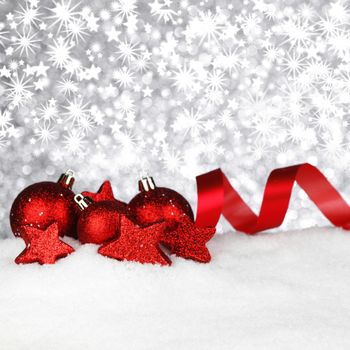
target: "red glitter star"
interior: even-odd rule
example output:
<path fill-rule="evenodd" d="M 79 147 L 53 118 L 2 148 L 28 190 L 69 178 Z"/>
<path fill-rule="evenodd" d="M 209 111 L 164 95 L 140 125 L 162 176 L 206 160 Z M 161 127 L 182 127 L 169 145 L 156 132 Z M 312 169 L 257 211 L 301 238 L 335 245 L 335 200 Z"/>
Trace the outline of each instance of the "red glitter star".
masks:
<path fill-rule="evenodd" d="M 95 202 L 107 201 L 111 201 L 115 200 L 111 184 L 109 181 L 105 181 L 100 187 L 97 193 L 89 192 L 85 191 L 81 193 L 84 197 L 88 197 L 94 201 Z"/>
<path fill-rule="evenodd" d="M 141 227 L 135 224 L 124 215 L 121 218 L 120 231 L 120 235 L 117 239 L 105 244 L 99 248 L 98 252 L 102 255 L 119 260 L 125 260 L 143 263 L 148 263 L 164 265 L 172 265 L 170 260 L 159 247 L 159 241 L 164 229 L 164 223 L 159 223 L 146 227 Z"/>
<path fill-rule="evenodd" d="M 184 258 L 193 260 L 204 263 L 210 262 L 211 258 L 209 251 L 206 246 L 206 244 L 214 235 L 216 231 L 215 227 L 197 227 L 189 218 L 185 217 L 182 222 L 180 222 L 174 231 L 164 233 L 161 242 L 169 249 L 171 253 Z"/>
<path fill-rule="evenodd" d="M 37 262 L 40 264 L 54 264 L 57 259 L 64 257 L 73 252 L 74 250 L 71 246 L 63 242 L 59 238 L 58 224 L 55 222 L 49 226 L 46 230 L 42 230 L 29 226 L 22 226 L 20 229 L 20 234 L 26 244 L 26 248 L 22 252 L 14 261 L 18 264 L 23 264 Z"/>

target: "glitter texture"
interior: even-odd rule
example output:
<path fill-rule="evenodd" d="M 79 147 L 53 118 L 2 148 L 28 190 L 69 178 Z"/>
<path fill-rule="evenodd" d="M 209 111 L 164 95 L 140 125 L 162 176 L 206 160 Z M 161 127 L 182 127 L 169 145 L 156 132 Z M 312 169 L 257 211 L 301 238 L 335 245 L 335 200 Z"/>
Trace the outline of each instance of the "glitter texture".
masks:
<path fill-rule="evenodd" d="M 109 181 L 105 181 L 100 187 L 97 193 L 83 191 L 82 195 L 94 201 L 85 208 L 79 217 L 77 226 L 78 238 L 83 243 L 91 243 L 100 244 L 119 236 L 120 230 L 120 214 L 126 212 L 126 204 L 114 198 L 112 187 Z"/>
<path fill-rule="evenodd" d="M 125 216 L 121 216 L 120 237 L 117 239 L 100 247 L 98 251 L 102 255 L 119 260 L 124 260 L 142 263 L 142 264 L 147 263 L 165 265 L 170 265 L 171 263 L 170 259 L 163 253 L 159 246 L 159 241 L 164 229 L 164 223 L 159 223 L 143 228 L 135 224 Z"/>
<path fill-rule="evenodd" d="M 41 230 L 45 229 L 54 222 L 57 222 L 58 231 L 60 236 L 67 235 L 72 237 L 76 237 L 76 224 L 78 209 L 74 201 L 74 194 L 69 187 L 71 186 L 72 182 L 67 186 L 65 183 L 65 177 L 61 177 L 58 183 L 50 182 L 43 182 L 32 184 L 19 193 L 12 206 L 10 216 L 11 227 L 14 234 L 18 236 L 21 230 L 21 225 L 28 225 Z"/>
<path fill-rule="evenodd" d="M 176 229 L 170 232 L 164 231 L 161 241 L 170 251 L 172 253 L 180 257 L 193 260 L 204 263 L 210 262 L 211 256 L 206 246 L 206 244 L 214 235 L 216 231 L 215 227 L 198 227 L 188 218 L 184 218 L 178 225 Z"/>
<path fill-rule="evenodd" d="M 171 225 L 171 223 L 182 221 L 186 216 L 193 220 L 193 212 L 187 200 L 181 195 L 175 191 L 167 188 L 159 187 L 154 187 L 156 188 L 147 191 L 143 190 L 130 201 L 127 208 L 128 215 L 133 221 L 142 226 L 146 226 L 165 220 Z"/>
<path fill-rule="evenodd" d="M 102 201 L 89 204 L 87 208 L 83 210 L 79 217 L 77 225 L 77 231 L 80 242 L 85 243 L 91 243 L 100 244 L 119 236 L 120 228 L 120 217 L 122 213 L 125 213 L 126 209 L 126 204 L 115 200 L 113 201 Z"/>
<path fill-rule="evenodd" d="M 44 230 L 41 230 L 28 226 L 22 226 L 19 233 L 26 243 L 26 247 L 20 255 L 14 260 L 18 264 L 24 264 L 37 262 L 41 264 L 54 264 L 56 260 L 66 256 L 74 251 L 73 248 L 59 239 L 58 223 L 54 223 Z"/>
<path fill-rule="evenodd" d="M 90 198 L 93 202 L 110 201 L 114 201 L 115 200 L 111 184 L 109 181 L 105 181 L 100 187 L 97 193 L 90 192 L 86 191 L 82 192 L 82 196 Z"/>

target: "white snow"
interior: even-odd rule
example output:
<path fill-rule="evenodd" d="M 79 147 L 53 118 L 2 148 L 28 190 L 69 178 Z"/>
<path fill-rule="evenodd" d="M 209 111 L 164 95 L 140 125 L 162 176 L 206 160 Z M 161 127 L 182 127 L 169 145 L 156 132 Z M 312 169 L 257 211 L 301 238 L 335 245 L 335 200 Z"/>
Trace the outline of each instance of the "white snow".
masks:
<path fill-rule="evenodd" d="M 12 262 L 24 246 L 20 239 L 8 239 L 0 241 L 0 350 L 63 350 L 172 349 L 218 350 L 233 349 L 350 349 L 350 233 L 332 228 L 316 228 L 296 232 L 267 233 L 251 237 L 242 234 L 230 233 L 215 237 L 209 245 L 213 258 L 212 263 L 205 265 L 173 258 L 173 267 L 162 267 L 119 262 L 99 256 L 96 252 L 97 246 L 89 245 L 82 246 L 72 241 L 78 251 L 52 266 L 41 266 L 37 264 L 19 266 Z"/>

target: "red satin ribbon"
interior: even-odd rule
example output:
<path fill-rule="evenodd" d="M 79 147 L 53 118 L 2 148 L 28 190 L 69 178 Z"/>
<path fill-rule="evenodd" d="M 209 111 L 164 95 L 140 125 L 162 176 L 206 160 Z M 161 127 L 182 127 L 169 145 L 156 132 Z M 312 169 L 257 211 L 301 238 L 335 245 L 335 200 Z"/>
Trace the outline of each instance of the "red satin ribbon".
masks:
<path fill-rule="evenodd" d="M 197 176 L 198 205 L 197 210 L 196 224 L 203 227 L 208 226 L 215 226 L 222 214 L 236 230 L 249 234 L 254 234 L 258 232 L 280 226 L 283 221 L 288 208 L 293 186 L 295 181 L 302 188 L 323 214 L 334 226 L 350 229 L 350 207 L 322 173 L 315 167 L 307 163 L 273 170 L 270 174 L 266 184 L 262 203 L 259 215 L 255 214 L 243 200 L 236 190 L 232 187 L 223 172 L 219 169 Z"/>

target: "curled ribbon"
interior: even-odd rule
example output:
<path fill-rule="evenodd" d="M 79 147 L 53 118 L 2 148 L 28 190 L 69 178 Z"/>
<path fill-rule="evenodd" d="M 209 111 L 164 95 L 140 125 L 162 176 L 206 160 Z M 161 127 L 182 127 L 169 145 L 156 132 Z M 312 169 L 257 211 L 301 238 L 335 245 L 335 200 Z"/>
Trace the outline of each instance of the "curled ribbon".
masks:
<path fill-rule="evenodd" d="M 346 229 L 350 229 L 350 207 L 322 173 L 315 167 L 307 163 L 273 170 L 270 174 L 266 184 L 259 215 L 255 214 L 231 185 L 223 172 L 219 169 L 197 176 L 198 205 L 197 210 L 196 225 L 203 227 L 216 225 L 221 215 L 237 230 L 249 234 L 254 234 L 258 232 L 277 227 L 281 225 L 287 212 L 294 182 L 300 186 L 328 220 L 334 225 Z"/>

